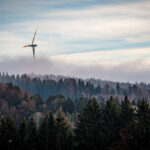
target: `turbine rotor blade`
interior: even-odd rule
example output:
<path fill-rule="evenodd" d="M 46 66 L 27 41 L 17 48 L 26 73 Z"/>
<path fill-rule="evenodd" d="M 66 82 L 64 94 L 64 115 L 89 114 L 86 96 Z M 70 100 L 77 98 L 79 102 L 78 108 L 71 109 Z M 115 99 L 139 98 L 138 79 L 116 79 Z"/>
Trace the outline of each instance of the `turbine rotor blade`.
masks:
<path fill-rule="evenodd" d="M 25 47 L 32 47 L 29 45 L 24 45 L 26 46 L 22 46 Z"/>
<path fill-rule="evenodd" d="M 32 43 L 33 45 L 34 41 L 38 28 L 37 28 L 35 32 L 33 38 Z"/>

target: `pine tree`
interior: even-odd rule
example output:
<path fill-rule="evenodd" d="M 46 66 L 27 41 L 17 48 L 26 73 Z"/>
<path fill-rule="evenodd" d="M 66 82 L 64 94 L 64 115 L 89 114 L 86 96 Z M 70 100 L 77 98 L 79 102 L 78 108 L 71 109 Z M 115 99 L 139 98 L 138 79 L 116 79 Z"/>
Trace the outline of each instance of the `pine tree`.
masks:
<path fill-rule="evenodd" d="M 88 101 L 88 103 L 85 108 L 84 107 L 80 113 L 79 113 L 78 117 L 78 121 L 76 123 L 76 127 L 75 131 L 76 135 L 76 140 L 78 147 L 78 149 L 93 149 L 95 150 L 101 147 L 101 134 L 100 130 L 101 126 L 100 121 L 100 109 L 99 105 L 96 100 L 97 99 L 92 99 Z"/>
<path fill-rule="evenodd" d="M 120 119 L 119 114 L 120 112 L 119 107 L 115 102 L 113 97 L 111 96 L 109 100 L 106 103 L 106 105 L 104 109 L 103 108 L 102 116 L 101 120 L 103 121 L 103 133 L 104 147 L 106 148 L 108 147 L 117 140 L 119 139 L 119 126 L 120 124 L 119 117 Z"/>
<path fill-rule="evenodd" d="M 0 148 L 3 149 L 7 149 L 8 141 L 6 135 L 7 130 L 6 119 L 2 116 L 0 120 Z"/>
<path fill-rule="evenodd" d="M 49 112 L 48 117 L 48 131 L 47 129 L 48 135 L 48 148 L 50 148 L 54 150 L 56 149 L 56 133 L 57 135 L 56 130 L 56 121 L 54 117 L 52 112 Z"/>
<path fill-rule="evenodd" d="M 71 130 L 66 120 L 65 119 L 64 113 L 63 113 L 61 109 L 59 109 L 56 116 L 56 144 L 55 142 L 56 146 L 56 149 L 59 150 L 68 150 L 66 149 L 70 150 L 72 149 L 71 145 L 70 141 L 71 143 L 70 139 L 72 138 L 71 133 L 72 135 Z"/>
<path fill-rule="evenodd" d="M 36 95 L 34 95 L 35 105 L 36 110 L 37 109 L 41 109 L 42 107 L 43 102 L 42 97 L 38 94 Z"/>
<path fill-rule="evenodd" d="M 35 118 L 31 117 L 28 123 L 28 130 L 27 139 L 27 143 L 28 149 L 32 150 L 36 150 L 36 146 L 37 134 L 36 124 L 34 119 Z"/>
<path fill-rule="evenodd" d="M 130 102 L 127 96 L 125 96 L 124 101 L 121 102 L 121 108 L 120 117 L 121 127 L 126 127 L 124 126 L 130 123 L 133 122 L 134 116 L 134 111 Z"/>
<path fill-rule="evenodd" d="M 46 115 L 43 119 L 39 129 L 38 132 L 38 137 L 37 135 L 38 139 L 38 149 L 41 150 L 48 150 L 48 141 L 49 143 L 48 138 L 48 115 Z"/>
<path fill-rule="evenodd" d="M 17 145 L 18 149 L 26 150 L 27 148 L 26 144 L 27 146 L 27 124 L 26 119 L 27 118 L 23 117 L 20 122 L 18 132 L 18 137 L 17 138 L 18 142 L 17 140 L 18 146 Z"/>
<path fill-rule="evenodd" d="M 73 113 L 74 111 L 74 104 L 72 100 L 73 99 L 68 98 L 65 103 L 64 111 L 65 110 L 64 112 L 67 113 L 65 112 Z"/>
<path fill-rule="evenodd" d="M 118 150 L 123 149 L 121 150 L 131 149 L 133 148 L 131 143 L 132 143 L 133 136 L 132 135 L 132 127 L 134 124 L 134 118 L 135 120 L 134 113 L 134 109 L 133 109 L 131 104 L 127 96 L 125 96 L 124 101 L 121 102 L 120 111 L 120 117 L 119 122 L 117 126 L 118 132 L 120 136 L 120 138 L 118 140 L 116 139 L 111 147 L 111 149 L 116 150 Z"/>
<path fill-rule="evenodd" d="M 14 121 L 11 115 L 9 114 L 6 119 L 6 135 L 8 142 L 8 148 L 9 148 L 13 149 L 14 145 L 16 142 L 16 129 L 14 123 Z"/>
<path fill-rule="evenodd" d="M 117 83 L 116 88 L 117 94 L 120 94 L 120 87 L 119 83 Z"/>
<path fill-rule="evenodd" d="M 8 115 L 7 118 L 1 117 L 0 124 L 0 148 L 3 149 L 11 149 L 15 148 L 16 138 L 16 129 L 15 127 L 13 117 L 12 119 L 11 115 Z"/>
<path fill-rule="evenodd" d="M 138 106 L 137 115 L 137 119 L 135 121 L 133 128 L 133 132 L 134 142 L 133 140 L 134 146 L 137 150 L 138 149 L 148 150 L 150 146 L 150 106 L 148 102 L 149 101 L 147 101 L 143 99 L 139 101 L 137 105 Z"/>

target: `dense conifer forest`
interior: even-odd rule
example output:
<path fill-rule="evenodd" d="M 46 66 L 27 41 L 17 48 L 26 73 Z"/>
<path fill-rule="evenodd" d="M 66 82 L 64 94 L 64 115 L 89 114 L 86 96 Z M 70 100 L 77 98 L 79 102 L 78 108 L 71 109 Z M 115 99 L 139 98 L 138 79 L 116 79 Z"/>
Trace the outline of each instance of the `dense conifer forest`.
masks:
<path fill-rule="evenodd" d="M 44 101 L 45 100 L 50 96 L 48 95 L 55 96 L 61 94 L 66 98 L 70 98 L 73 100 L 79 99 L 82 96 L 87 98 L 96 97 L 97 101 L 102 99 L 106 100 L 112 95 L 120 100 L 122 100 L 126 94 L 130 99 L 131 100 L 137 100 L 143 98 L 150 100 L 150 84 L 142 83 L 137 83 L 133 84 L 127 83 L 122 83 L 109 81 L 105 81 L 93 79 L 86 80 L 74 78 L 59 76 L 51 76 L 53 77 L 45 76 L 32 76 L 27 74 L 19 75 L 10 75 L 7 73 L 0 73 L 0 82 L 2 82 L 7 83 L 12 82 L 13 85 L 17 85 L 18 86 L 25 91 L 28 92 L 35 94 L 40 94 Z"/>
<path fill-rule="evenodd" d="M 128 150 L 132 149 L 139 150 L 148 150 L 150 145 L 150 106 L 148 102 L 144 99 L 140 100 L 136 105 L 132 105 L 127 97 L 120 103 L 116 102 L 111 96 L 110 99 L 105 103 L 103 105 L 98 103 L 96 99 L 89 99 L 86 105 L 80 111 L 77 116 L 77 120 L 73 123 L 71 123 L 63 112 L 61 108 L 57 111 L 55 115 L 50 111 L 46 111 L 40 120 L 38 125 L 34 116 L 27 117 L 23 116 L 18 122 L 9 114 L 6 116 L 1 115 L 0 122 L 0 145 L 1 149 L 16 149 L 44 150 L 57 150 L 90 149 L 119 150 Z"/>
<path fill-rule="evenodd" d="M 96 150 L 102 149 L 103 150 L 148 150 L 150 146 L 150 113 L 149 92 L 148 88 L 143 88 L 133 85 L 127 88 L 121 86 L 117 83 L 113 94 L 110 93 L 110 88 L 105 87 L 110 85 L 99 86 L 95 86 L 90 83 L 86 83 L 82 80 L 76 81 L 75 79 L 59 80 L 58 81 L 50 80 L 31 79 L 26 76 L 20 77 L 1 75 L 1 81 L 3 78 L 3 83 L 0 83 L 0 148 L 7 150 L 23 150 L 27 149 L 34 150 L 76 150 L 80 149 L 91 150 L 91 149 Z M 36 92 L 37 88 L 41 90 L 44 88 L 43 93 L 49 91 L 50 94 L 44 98 L 40 94 L 40 92 Z M 80 90 L 80 95 L 76 95 Z M 24 89 L 20 88 L 19 83 Z M 76 97 L 73 97 L 75 91 Z M 66 96 L 62 94 L 67 93 Z"/>

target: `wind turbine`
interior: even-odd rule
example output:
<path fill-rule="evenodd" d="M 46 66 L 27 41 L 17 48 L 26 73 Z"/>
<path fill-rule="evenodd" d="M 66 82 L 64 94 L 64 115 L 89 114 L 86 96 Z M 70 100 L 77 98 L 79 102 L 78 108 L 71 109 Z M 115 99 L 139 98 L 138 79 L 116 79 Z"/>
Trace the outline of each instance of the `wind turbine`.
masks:
<path fill-rule="evenodd" d="M 35 32 L 33 37 L 32 44 L 30 45 L 26 45 L 23 47 L 32 47 L 33 53 L 33 58 L 35 58 L 35 47 L 37 47 L 37 44 L 34 44 L 35 37 L 38 29 L 38 27 Z"/>

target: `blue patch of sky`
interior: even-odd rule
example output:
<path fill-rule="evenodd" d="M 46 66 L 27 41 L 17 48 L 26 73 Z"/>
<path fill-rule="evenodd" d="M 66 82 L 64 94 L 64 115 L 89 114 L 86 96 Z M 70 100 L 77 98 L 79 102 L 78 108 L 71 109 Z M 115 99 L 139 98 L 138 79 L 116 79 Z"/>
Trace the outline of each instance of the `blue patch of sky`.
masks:
<path fill-rule="evenodd" d="M 69 43 L 65 44 L 66 47 L 70 47 L 69 48 L 68 50 L 61 53 L 62 54 L 67 54 L 83 52 L 101 51 L 106 50 L 104 51 L 114 50 L 125 49 L 136 48 L 140 48 L 149 47 L 150 46 L 150 42 L 140 42 L 136 43 L 126 42 L 122 40 L 112 40 L 108 41 L 94 41 L 88 42 L 90 41 L 86 42 L 86 41 L 79 43 L 80 42 L 74 43 L 71 44 L 71 41 L 69 45 Z M 87 46 L 88 44 L 88 48 Z"/>
<path fill-rule="evenodd" d="M 7 1 L 1 0 L 1 4 L 0 8 L 6 7 L 4 9 L 0 10 L 0 24 L 14 23 L 15 22 L 24 21 L 30 19 L 37 19 L 41 18 L 37 15 L 42 12 L 52 11 L 58 9 L 58 10 L 77 9 L 81 9 L 93 6 L 93 5 L 108 4 L 112 4 L 120 2 L 123 2 L 123 0 L 109 0 L 101 1 L 97 0 L 89 1 L 76 1 L 66 2 L 62 0 L 61 2 L 56 5 L 48 4 L 44 4 L 42 0 L 41 0 L 39 4 L 33 3 L 30 5 L 29 1 L 25 2 L 25 0 L 22 5 L 22 3 L 17 5 L 17 1 L 15 1 L 16 3 L 16 5 L 13 5 L 11 9 L 9 4 L 7 8 L 7 3 L 11 2 L 9 1 L 11 0 L 5 0 Z M 45 1 L 48 2 L 50 1 Z M 133 1 L 135 0 L 131 0 Z M 19 7 L 19 11 L 18 9 Z M 18 6 L 19 5 L 21 6 Z M 20 9 L 21 8 L 23 9 Z"/>
<path fill-rule="evenodd" d="M 95 0 L 79 1 L 65 1 L 61 0 L 63 1 L 57 4 L 42 4 L 42 0 L 40 5 L 39 3 L 38 6 L 38 7 L 46 9 L 79 9 L 86 8 L 98 5 L 103 5 L 114 4 L 112 5 L 119 3 L 129 2 L 140 1 L 138 0 L 125 0 L 127 1 L 121 0 L 103 0 L 105 1 L 101 0 Z"/>

